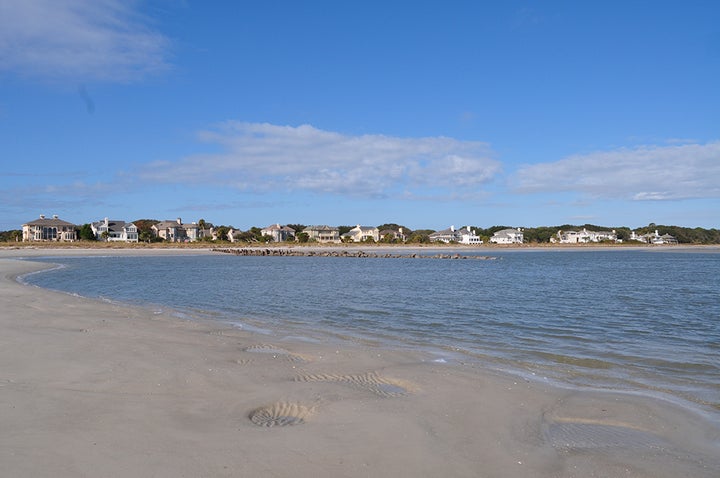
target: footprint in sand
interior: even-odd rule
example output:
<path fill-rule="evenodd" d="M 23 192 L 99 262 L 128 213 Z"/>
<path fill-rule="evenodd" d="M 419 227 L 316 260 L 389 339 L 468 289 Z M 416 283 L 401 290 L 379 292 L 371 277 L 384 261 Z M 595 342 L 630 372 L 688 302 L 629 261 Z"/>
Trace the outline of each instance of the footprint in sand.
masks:
<path fill-rule="evenodd" d="M 355 375 L 323 374 L 314 374 L 301 376 L 296 378 L 297 381 L 308 382 L 335 382 L 370 391 L 382 397 L 397 397 L 406 395 L 412 392 L 415 388 L 412 384 L 403 380 L 393 379 L 381 377 L 375 372 L 368 372 L 363 374 Z"/>
<path fill-rule="evenodd" d="M 248 417 L 255 425 L 262 427 L 280 427 L 297 425 L 305 423 L 307 419 L 315 413 L 314 407 L 309 407 L 298 403 L 286 402 L 278 402 L 271 405 L 258 408 L 252 411 Z"/>

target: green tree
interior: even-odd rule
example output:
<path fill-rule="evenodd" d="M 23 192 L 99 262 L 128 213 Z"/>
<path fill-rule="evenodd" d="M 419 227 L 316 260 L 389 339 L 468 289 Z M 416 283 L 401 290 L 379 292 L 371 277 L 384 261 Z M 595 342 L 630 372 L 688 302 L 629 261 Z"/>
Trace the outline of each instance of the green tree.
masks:
<path fill-rule="evenodd" d="M 300 243 L 308 243 L 310 238 L 309 234 L 304 232 L 301 232 L 296 234 L 297 241 Z"/>
<path fill-rule="evenodd" d="M 148 243 L 152 242 L 155 239 L 153 234 L 149 231 L 148 230 L 144 230 L 139 232 L 138 237 L 140 241 Z"/>
<path fill-rule="evenodd" d="M 228 233 L 230 229 L 230 227 L 226 226 L 220 226 L 216 228 L 217 239 L 220 241 L 225 241 L 229 240 L 228 235 Z"/>
<path fill-rule="evenodd" d="M 22 230 L 9 230 L 0 232 L 0 241 L 3 242 L 13 242 L 13 241 L 17 242 L 22 240 Z"/>
<path fill-rule="evenodd" d="M 139 240 L 143 240 L 145 242 L 161 241 L 161 239 L 155 237 L 155 234 L 151 227 L 161 221 L 153 219 L 139 219 L 131 222 L 138 228 L 138 236 Z"/>
<path fill-rule="evenodd" d="M 431 243 L 429 235 L 436 231 L 429 229 L 423 230 L 417 230 L 412 233 L 407 240 L 408 243 Z"/>
<path fill-rule="evenodd" d="M 381 242 L 389 244 L 397 242 L 397 240 L 393 234 L 389 233 L 387 233 L 381 238 Z"/>
<path fill-rule="evenodd" d="M 79 240 L 91 241 L 95 241 L 96 239 L 95 235 L 92 230 L 91 224 L 84 224 L 79 228 L 78 234 Z"/>

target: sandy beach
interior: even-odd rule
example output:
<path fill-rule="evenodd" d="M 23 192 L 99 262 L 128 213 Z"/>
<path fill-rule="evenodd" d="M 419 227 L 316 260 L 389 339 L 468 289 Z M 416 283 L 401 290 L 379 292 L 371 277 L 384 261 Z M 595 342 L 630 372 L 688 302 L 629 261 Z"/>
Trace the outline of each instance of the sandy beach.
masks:
<path fill-rule="evenodd" d="M 343 344 L 283 341 L 217 323 L 183 319 L 145 309 L 97 301 L 22 285 L 16 279 L 19 275 L 48 268 L 48 264 L 17 259 L 60 254 L 211 254 L 206 250 L 0 250 L 0 475 L 11 477 L 399 477 L 716 477 L 720 475 L 720 429 L 700 412 L 651 397 L 570 389 L 493 372 L 471 363 L 439 363 L 420 352 L 394 350 L 356 342 Z"/>

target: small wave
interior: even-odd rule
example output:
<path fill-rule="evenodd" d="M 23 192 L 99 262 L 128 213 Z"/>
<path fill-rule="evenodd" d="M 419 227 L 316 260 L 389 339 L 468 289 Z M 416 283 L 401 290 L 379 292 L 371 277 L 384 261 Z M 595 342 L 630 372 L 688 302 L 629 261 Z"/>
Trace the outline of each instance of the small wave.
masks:
<path fill-rule="evenodd" d="M 595 358 L 573 356 L 543 352 L 536 352 L 536 354 L 550 362 L 560 364 L 570 365 L 578 367 L 594 369 L 610 369 L 618 366 L 615 363 Z"/>

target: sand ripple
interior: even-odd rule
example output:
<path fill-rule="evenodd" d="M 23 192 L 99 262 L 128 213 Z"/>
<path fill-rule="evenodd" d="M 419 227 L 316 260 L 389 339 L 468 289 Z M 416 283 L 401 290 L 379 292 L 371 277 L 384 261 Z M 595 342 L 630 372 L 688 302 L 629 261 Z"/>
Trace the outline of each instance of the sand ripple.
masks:
<path fill-rule="evenodd" d="M 278 402 L 271 405 L 258 408 L 252 411 L 249 415 L 249 419 L 255 424 L 262 427 L 281 427 L 302 424 L 314 413 L 314 409 L 297 403 L 287 402 Z"/>
<path fill-rule="evenodd" d="M 594 449 L 611 448 L 634 449 L 652 449 L 661 450 L 669 445 L 665 439 L 651 432 L 625 424 L 613 423 L 605 423 L 599 420 L 565 419 L 558 419 L 544 424 L 544 433 L 546 438 L 555 448 L 564 450 L 577 449 Z"/>
<path fill-rule="evenodd" d="M 368 372 L 363 374 L 355 375 L 323 374 L 312 374 L 298 377 L 296 380 L 306 382 L 337 382 L 373 392 L 377 395 L 384 397 L 396 397 L 406 395 L 412 392 L 415 387 L 411 384 L 403 380 L 393 379 L 381 377 L 375 372 Z"/>

